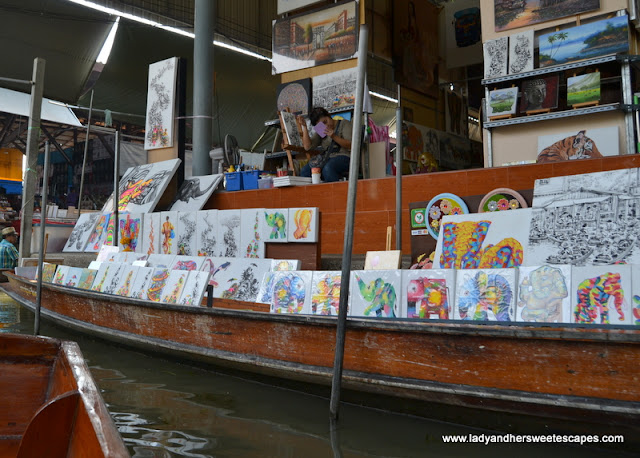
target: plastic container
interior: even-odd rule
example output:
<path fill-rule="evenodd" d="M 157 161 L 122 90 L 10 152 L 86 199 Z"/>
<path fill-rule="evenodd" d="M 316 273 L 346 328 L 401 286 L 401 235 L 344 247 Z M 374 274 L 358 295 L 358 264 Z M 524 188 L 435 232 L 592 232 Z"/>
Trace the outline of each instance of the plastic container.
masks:
<path fill-rule="evenodd" d="M 259 177 L 262 171 L 256 170 L 252 170 L 250 171 L 246 171 L 242 172 L 242 189 L 249 190 L 258 189 L 258 185 Z"/>
<path fill-rule="evenodd" d="M 229 172 L 225 173 L 226 183 L 226 191 L 238 191 L 242 189 L 242 172 Z"/>
<path fill-rule="evenodd" d="M 258 188 L 261 189 L 266 189 L 273 188 L 273 178 L 269 177 L 267 178 L 262 178 L 258 180 Z"/>

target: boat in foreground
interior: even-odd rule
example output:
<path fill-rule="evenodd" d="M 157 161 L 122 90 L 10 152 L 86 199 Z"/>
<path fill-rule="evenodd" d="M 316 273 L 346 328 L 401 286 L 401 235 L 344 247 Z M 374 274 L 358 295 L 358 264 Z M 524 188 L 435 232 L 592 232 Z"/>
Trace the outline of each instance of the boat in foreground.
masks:
<path fill-rule="evenodd" d="M 445 419 L 466 422 L 460 408 L 480 412 L 486 421 L 490 413 L 509 413 L 590 423 L 602 430 L 640 432 L 640 425 L 640 330 L 632 328 L 577 327 L 569 325 L 509 325 L 419 320 L 400 320 L 348 318 L 344 360 L 343 387 L 349 393 L 365 393 L 368 400 L 390 396 L 397 406 L 430 417 L 438 406 L 444 407 Z M 109 340 L 187 360 L 209 363 L 221 367 L 301 382 L 330 386 L 333 369 L 336 328 L 336 318 L 326 317 L 270 314 L 265 305 L 216 298 L 213 308 L 177 306 L 114 296 L 51 284 L 42 284 L 42 316 L 66 327 Z M 31 310 L 35 307 L 36 282 L 8 273 L 9 282 L 0 286 L 13 298 Z"/>
<path fill-rule="evenodd" d="M 123 442 L 85 363 L 77 343 L 50 338 L 1 333 L 0 341 L 0 457 L 51 457 L 58 456 L 125 457 L 129 455 Z"/>

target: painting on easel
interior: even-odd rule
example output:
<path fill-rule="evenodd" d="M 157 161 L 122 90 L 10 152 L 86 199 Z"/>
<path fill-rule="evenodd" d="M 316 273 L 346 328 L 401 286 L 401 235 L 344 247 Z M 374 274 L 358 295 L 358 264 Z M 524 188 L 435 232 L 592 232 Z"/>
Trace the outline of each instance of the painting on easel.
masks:
<path fill-rule="evenodd" d="M 601 91 L 600 82 L 600 73 L 598 72 L 587 73 L 587 74 L 567 78 L 567 104 L 575 107 L 576 106 L 597 105 L 600 100 Z"/>
<path fill-rule="evenodd" d="M 520 112 L 523 113 L 541 111 L 549 111 L 558 107 L 559 75 L 551 75 L 545 77 L 532 79 L 524 81 L 522 87 L 522 96 L 520 106 Z"/>
<path fill-rule="evenodd" d="M 487 102 L 487 116 L 492 117 L 515 114 L 516 110 L 518 91 L 518 87 L 509 88 L 496 90 L 489 93 L 489 98 Z"/>

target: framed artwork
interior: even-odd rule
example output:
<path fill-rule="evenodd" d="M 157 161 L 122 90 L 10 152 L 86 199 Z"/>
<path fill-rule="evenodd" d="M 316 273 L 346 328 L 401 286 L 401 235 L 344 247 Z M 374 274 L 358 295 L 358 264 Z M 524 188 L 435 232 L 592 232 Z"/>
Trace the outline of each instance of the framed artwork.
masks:
<path fill-rule="evenodd" d="M 307 116 L 311 110 L 312 92 L 311 78 L 305 78 L 299 80 L 280 84 L 277 89 L 276 93 L 277 107 L 277 111 L 289 111 L 293 114 Z"/>
<path fill-rule="evenodd" d="M 179 305 L 192 306 L 200 306 L 204 297 L 211 273 L 208 271 L 193 271 L 190 272 L 185 285 L 183 289 L 182 294 L 179 300 Z"/>
<path fill-rule="evenodd" d="M 527 208 L 528 206 L 521 194 L 514 190 L 507 188 L 498 188 L 491 191 L 484 196 L 479 205 L 477 213 L 511 210 L 522 208 Z"/>
<path fill-rule="evenodd" d="M 547 1 L 523 0 L 519 2 L 514 2 L 510 0 L 494 0 L 494 11 L 495 31 L 497 32 L 526 26 L 542 22 L 551 21 L 556 19 L 590 11 L 596 10 L 600 8 L 600 0 L 566 1 Z"/>
<path fill-rule="evenodd" d="M 302 137 L 299 129 L 296 117 L 294 114 L 286 111 L 281 111 L 280 114 L 284 128 L 287 138 L 287 143 L 292 146 L 302 147 L 303 145 Z"/>
<path fill-rule="evenodd" d="M 455 286 L 455 269 L 421 269 L 419 270 L 402 270 L 402 298 L 399 317 L 404 318 L 427 319 L 453 319 L 453 313 Z"/>
<path fill-rule="evenodd" d="M 487 117 L 491 118 L 491 117 L 514 114 L 516 113 L 516 108 L 518 96 L 518 87 L 511 87 L 513 88 L 508 88 L 491 91 L 489 93 L 489 98 L 487 101 Z"/>
<path fill-rule="evenodd" d="M 462 269 L 457 272 L 454 319 L 478 321 L 514 321 L 515 314 L 516 269 Z"/>
<path fill-rule="evenodd" d="M 571 322 L 579 324 L 607 324 L 616 325 L 633 323 L 632 312 L 632 304 L 631 265 L 609 265 L 574 267 L 572 271 L 572 316 Z"/>
<path fill-rule="evenodd" d="M 570 265 L 545 265 L 541 266 L 518 267 L 518 296 L 515 321 L 532 322 L 544 322 L 571 323 L 571 277 L 572 269 Z"/>
<path fill-rule="evenodd" d="M 640 250 L 636 243 L 640 198 L 636 194 L 640 181 L 640 169 L 635 168 L 535 180 L 533 207 L 529 238 L 528 265 L 553 264 L 570 264 L 574 266 L 608 265 L 624 262 L 632 264 L 640 263 Z"/>
<path fill-rule="evenodd" d="M 240 250 L 241 240 L 241 228 L 240 230 L 241 218 L 240 213 L 236 210 L 219 210 L 217 214 L 218 216 L 218 230 L 217 234 L 218 248 L 218 255 L 222 257 L 233 257 L 233 258 L 241 256 Z"/>
<path fill-rule="evenodd" d="M 178 254 L 177 240 L 178 222 L 178 218 L 179 212 L 175 211 L 160 212 L 161 217 L 160 226 L 160 254 L 170 255 L 174 255 Z"/>
<path fill-rule="evenodd" d="M 558 74 L 524 81 L 522 87 L 522 95 L 520 107 L 520 112 L 525 113 L 528 111 L 557 108 L 558 104 L 559 77 Z"/>
<path fill-rule="evenodd" d="M 440 230 L 441 221 L 444 216 L 465 214 L 470 213 L 466 204 L 460 197 L 450 193 L 442 193 L 431 199 L 426 208 L 426 215 L 427 229 L 429 233 L 434 239 L 438 239 L 438 235 Z"/>
<path fill-rule="evenodd" d="M 349 315 L 353 316 L 368 317 L 372 318 L 381 317 L 394 318 L 399 316 L 400 310 L 401 288 L 401 270 L 360 270 L 351 272 L 349 304 Z"/>
<path fill-rule="evenodd" d="M 539 66 L 544 67 L 561 64 L 617 53 L 627 52 L 629 48 L 628 16 L 624 15 L 585 24 L 539 36 Z"/>
<path fill-rule="evenodd" d="M 217 246 L 216 248 L 218 234 L 217 233 L 218 210 L 207 210 L 203 211 L 198 211 L 196 215 L 196 248 L 198 256 L 212 256 L 217 254 Z"/>
<path fill-rule="evenodd" d="M 175 198 L 169 209 L 172 211 L 197 211 L 202 209 L 219 185 L 223 178 L 223 174 L 213 174 L 215 175 L 200 176 L 192 177 L 185 179 L 177 193 Z"/>
<path fill-rule="evenodd" d="M 534 66 L 534 31 L 531 30 L 509 36 L 509 61 L 508 70 L 509 74 L 516 74 L 528 71 L 533 70 Z"/>
<path fill-rule="evenodd" d="M 466 66 L 473 64 L 481 63 L 483 56 L 482 52 L 481 29 L 480 0 L 458 0 L 455 2 L 446 2 L 444 6 L 446 53 L 446 62 L 448 68 L 454 68 Z"/>
<path fill-rule="evenodd" d="M 148 213 L 143 215 L 143 221 L 142 230 L 143 234 L 142 239 L 142 253 L 149 255 L 154 254 L 160 254 L 160 238 L 161 214 L 157 212 L 155 213 Z"/>
<path fill-rule="evenodd" d="M 599 158 L 605 156 L 619 155 L 619 145 L 618 126 L 611 126 L 596 129 L 582 130 L 578 132 L 568 132 L 556 134 L 540 136 L 538 138 L 538 151 L 537 162 L 539 163 L 592 158 Z"/>
<path fill-rule="evenodd" d="M 313 271 L 311 291 L 311 314 L 325 316 L 337 316 L 339 312 L 339 308 L 341 281 L 341 271 Z"/>
<path fill-rule="evenodd" d="M 600 72 L 593 72 L 585 74 L 567 78 L 567 105 L 572 105 L 599 102 L 600 98 Z"/>
<path fill-rule="evenodd" d="M 358 4 L 354 1 L 346 1 L 309 12 L 274 20 L 272 24 L 272 73 L 277 74 L 357 57 L 357 36 L 359 23 L 358 16 Z"/>
<path fill-rule="evenodd" d="M 264 209 L 264 220 L 266 224 L 262 227 L 266 230 L 262 239 L 266 242 L 288 242 L 288 223 L 289 213 L 288 208 L 281 208 L 279 209 Z"/>
<path fill-rule="evenodd" d="M 145 146 L 146 150 L 173 147 L 177 70 L 178 58 L 174 57 L 158 62 L 149 65 L 149 71 L 147 101 Z"/>
<path fill-rule="evenodd" d="M 480 213 L 452 216 L 446 216 L 442 220 L 434 257 L 434 268 L 454 269 L 497 268 L 508 268 L 523 265 L 525 261 L 532 263 L 524 256 L 529 256 L 529 228 L 532 212 L 531 208 L 517 210 Z"/>
<path fill-rule="evenodd" d="M 185 256 L 193 256 L 197 255 L 197 249 L 196 244 L 197 240 L 196 229 L 196 224 L 197 212 L 178 212 L 177 243 L 177 254 Z"/>
<path fill-rule="evenodd" d="M 508 37 L 502 37 L 497 39 L 487 41 L 483 44 L 484 66 L 484 77 L 489 78 L 507 75 L 508 71 L 507 63 L 509 50 L 508 47 Z"/>
<path fill-rule="evenodd" d="M 93 213 L 82 213 L 79 217 L 70 235 L 68 240 L 63 249 L 63 252 L 80 252 L 84 251 L 86 245 L 96 226 L 100 213 L 95 212 Z"/>
<path fill-rule="evenodd" d="M 318 242 L 319 224 L 319 209 L 316 207 L 309 207 L 305 208 L 288 208 L 288 219 L 289 223 L 288 228 L 288 236 L 287 238 L 289 242 Z"/>
<path fill-rule="evenodd" d="M 281 272 L 275 272 L 272 279 L 273 285 L 270 309 L 271 313 L 303 314 L 311 314 L 311 295 L 312 271 L 283 271 Z"/>
<path fill-rule="evenodd" d="M 279 15 L 298 9 L 320 2 L 320 0 L 277 0 L 277 14 Z"/>
<path fill-rule="evenodd" d="M 346 108 L 353 107 L 355 104 L 357 77 L 357 67 L 341 70 L 335 72 L 319 75 L 313 77 L 313 101 L 312 105 L 315 107 L 319 106 L 327 109 Z"/>
<path fill-rule="evenodd" d="M 240 238 L 241 243 L 240 256 L 247 258 L 265 258 L 265 244 L 263 239 L 264 229 L 263 227 L 266 223 L 264 217 L 264 209 L 260 208 L 253 208 L 249 209 L 244 209 L 240 210 L 241 215 Z"/>

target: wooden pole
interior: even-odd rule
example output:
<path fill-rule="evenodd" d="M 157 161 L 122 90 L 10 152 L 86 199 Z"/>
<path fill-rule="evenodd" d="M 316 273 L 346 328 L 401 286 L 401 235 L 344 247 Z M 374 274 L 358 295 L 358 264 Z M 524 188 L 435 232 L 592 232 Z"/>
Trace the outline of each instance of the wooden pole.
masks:
<path fill-rule="evenodd" d="M 36 295 L 36 301 L 34 325 L 34 335 L 39 335 L 40 329 L 40 318 L 41 310 L 43 265 L 46 247 L 45 244 L 46 238 L 45 234 L 46 230 L 47 201 L 48 197 L 49 154 L 49 144 L 48 140 L 45 144 L 44 165 L 44 173 L 42 190 L 41 194 L 42 200 L 41 207 L 40 230 L 40 247 L 38 259 L 38 268 L 37 266 L 38 277 Z"/>

